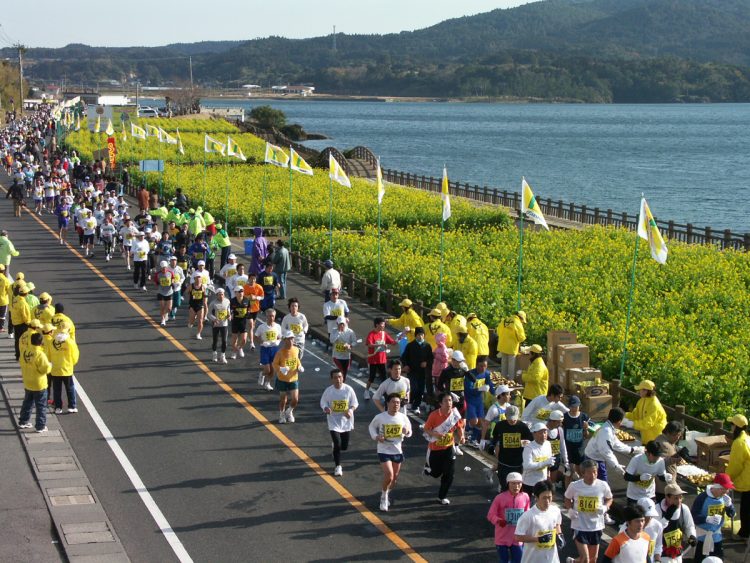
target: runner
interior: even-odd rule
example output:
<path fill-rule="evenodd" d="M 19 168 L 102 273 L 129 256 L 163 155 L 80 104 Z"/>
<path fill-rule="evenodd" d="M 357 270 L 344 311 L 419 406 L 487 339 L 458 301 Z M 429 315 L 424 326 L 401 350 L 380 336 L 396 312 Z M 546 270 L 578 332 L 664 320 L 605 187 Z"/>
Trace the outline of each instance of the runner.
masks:
<path fill-rule="evenodd" d="M 547 480 L 549 468 L 555 464 L 555 459 L 552 453 L 551 445 L 547 438 L 547 433 L 548 429 L 545 423 L 537 422 L 531 428 L 534 439 L 527 445 L 524 448 L 522 456 L 523 462 L 523 488 L 526 493 L 531 495 L 536 484 L 541 481 L 547 482 L 552 487 L 553 485 Z"/>
<path fill-rule="evenodd" d="M 249 302 L 249 308 L 247 316 L 249 323 L 250 345 L 251 350 L 255 350 L 254 335 L 257 315 L 260 310 L 264 297 L 264 291 L 262 286 L 256 282 L 256 278 L 255 274 L 249 274 L 243 279 L 242 275 L 238 275 L 235 280 L 238 284 L 243 283 L 244 294 Z"/>
<path fill-rule="evenodd" d="M 171 256 L 169 260 L 169 268 L 173 275 L 173 284 L 172 286 L 173 290 L 171 306 L 170 320 L 174 320 L 176 317 L 177 310 L 181 304 L 182 300 L 182 284 L 186 278 L 183 269 L 178 264 L 178 256 Z"/>
<path fill-rule="evenodd" d="M 327 422 L 332 441 L 333 455 L 335 467 L 334 476 L 342 476 L 343 472 L 341 464 L 341 452 L 348 449 L 350 434 L 354 427 L 354 412 L 359 406 L 356 394 L 351 386 L 345 384 L 342 372 L 338 369 L 333 369 L 330 373 L 332 384 L 324 392 L 319 403 L 327 417 Z"/>
<path fill-rule="evenodd" d="M 297 348 L 293 345 L 294 335 L 290 330 L 278 335 L 284 340 L 273 357 L 272 369 L 276 376 L 276 389 L 279 394 L 279 424 L 295 423 L 294 410 L 298 406 L 299 397 L 299 387 L 298 374 L 305 371 L 299 359 Z M 280 332 L 280 327 L 271 318 L 271 322 Z M 267 337 L 270 331 L 266 331 Z"/>
<path fill-rule="evenodd" d="M 409 380 L 401 375 L 402 365 L 400 359 L 394 359 L 389 361 L 389 378 L 381 384 L 373 396 L 373 402 L 380 412 L 385 412 L 387 405 L 387 398 L 393 394 L 397 394 L 401 399 L 400 403 L 401 411 L 405 415 L 410 393 L 410 385 Z"/>
<path fill-rule="evenodd" d="M 160 269 L 153 275 L 153 280 L 157 288 L 157 299 L 159 303 L 161 319 L 160 325 L 165 326 L 172 307 L 173 295 L 174 291 L 173 287 L 174 279 L 174 273 L 168 268 L 169 264 L 165 261 L 161 261 L 159 265 Z"/>
<path fill-rule="evenodd" d="M 347 319 L 342 316 L 337 319 L 337 327 L 331 334 L 332 356 L 334 363 L 341 371 L 344 377 L 345 382 L 351 360 L 351 348 L 357 344 L 357 335 L 347 325 Z"/>
<path fill-rule="evenodd" d="M 666 483 L 671 483 L 672 475 L 666 472 L 661 443 L 652 440 L 645 445 L 645 452 L 637 455 L 632 458 L 627 466 L 624 478 L 627 483 L 627 489 L 626 493 L 628 505 L 634 505 L 642 498 L 649 498 L 653 500 L 655 493 L 655 482 L 657 478 Z"/>
<path fill-rule="evenodd" d="M 240 286 L 236 288 L 235 295 L 230 301 L 231 319 L 232 352 L 229 358 L 234 359 L 238 357 L 244 357 L 243 347 L 247 339 L 247 331 L 248 309 L 250 304 L 244 293 L 244 287 Z"/>
<path fill-rule="evenodd" d="M 639 506 L 634 505 L 625 507 L 623 514 L 625 521 L 625 529 L 612 539 L 604 554 L 603 563 L 635 563 L 648 560 L 650 537 L 644 532 L 645 516 L 643 509 Z"/>
<path fill-rule="evenodd" d="M 466 406 L 467 433 L 468 437 L 467 444 L 473 447 L 479 448 L 482 435 L 481 421 L 485 417 L 484 400 L 484 394 L 494 392 L 494 386 L 491 380 L 491 373 L 487 368 L 487 361 L 486 357 L 482 356 L 475 359 L 475 368 L 471 370 L 465 378 L 464 386 L 465 390 Z"/>
<path fill-rule="evenodd" d="M 275 321 L 276 313 L 275 309 L 267 309 L 265 312 L 266 321 L 259 324 L 254 333 L 260 340 L 260 360 L 261 370 L 258 379 L 258 385 L 271 392 L 274 388 L 271 382 L 273 373 L 272 364 L 280 345 L 282 336 L 281 327 Z"/>
<path fill-rule="evenodd" d="M 430 413 L 424 426 L 424 434 L 428 441 L 428 458 L 423 474 L 442 479 L 438 494 L 438 501 L 445 506 L 451 502 L 447 497 L 448 491 L 453 481 L 456 456 L 454 450 L 455 441 L 453 433 L 458 433 L 458 443 L 462 444 L 465 440 L 464 430 L 465 422 L 458 410 L 454 408 L 451 393 L 441 393 L 438 397 L 439 408 Z"/>
<path fill-rule="evenodd" d="M 486 517 L 495 528 L 495 543 L 500 563 L 521 563 L 523 551 L 523 545 L 515 539 L 516 525 L 521 515 L 530 509 L 530 498 L 522 489 L 522 477 L 520 473 L 513 472 L 507 475 L 508 490 L 496 495 Z"/>
<path fill-rule="evenodd" d="M 557 547 L 562 548 L 564 544 L 561 527 L 561 513 L 559 509 L 553 502 L 553 496 L 552 485 L 545 480 L 536 483 L 533 488 L 533 492 L 536 502 L 529 510 L 520 516 L 516 526 L 515 541 L 524 543 L 521 563 L 559 563 L 559 559 Z"/>
<path fill-rule="evenodd" d="M 86 209 L 83 214 L 82 219 L 83 239 L 85 250 L 85 256 L 93 258 L 94 240 L 97 228 L 97 220 L 94 218 L 90 209 Z"/>
<path fill-rule="evenodd" d="M 580 476 L 582 473 L 581 464 L 584 459 L 584 453 L 585 441 L 589 436 L 589 418 L 587 414 L 581 412 L 580 408 L 581 404 L 580 398 L 573 394 L 568 401 L 569 412 L 564 414 L 563 422 L 562 426 L 570 465 L 572 470 Z M 566 488 L 570 483 L 570 477 L 566 477 Z"/>
<path fill-rule="evenodd" d="M 661 521 L 664 526 L 663 534 L 662 561 L 666 563 L 681 563 L 685 544 L 689 546 L 696 546 L 697 541 L 695 525 L 690 511 L 683 504 L 683 495 L 687 493 L 676 484 L 672 483 L 665 487 L 665 499 L 656 506 L 659 513 Z"/>
<path fill-rule="evenodd" d="M 387 410 L 375 416 L 370 423 L 368 428 L 371 438 L 377 442 L 377 451 L 383 475 L 383 480 L 381 488 L 380 511 L 388 511 L 391 503 L 389 495 L 395 487 L 404 459 L 402 444 L 403 439 L 412 436 L 412 428 L 408 417 L 401 410 L 401 397 L 394 392 L 386 397 Z"/>
<path fill-rule="evenodd" d="M 299 302 L 297 298 L 293 297 L 288 300 L 288 304 L 289 314 L 285 315 L 282 320 L 281 326 L 283 331 L 290 330 L 295 334 L 295 344 L 299 351 L 299 356 L 301 360 L 304 356 L 305 342 L 306 335 L 309 329 L 309 325 L 306 317 L 303 313 L 299 312 Z"/>
<path fill-rule="evenodd" d="M 197 320 L 197 331 L 195 337 L 198 341 L 202 339 L 201 331 L 202 332 L 207 304 L 207 293 L 203 284 L 203 277 L 198 275 L 188 287 L 189 304 L 188 328 L 192 328 Z"/>
<path fill-rule="evenodd" d="M 108 212 L 105 216 L 104 221 L 100 227 L 100 239 L 103 243 L 106 261 L 110 261 L 113 252 L 116 233 L 116 228 L 112 221 L 112 214 Z"/>
<path fill-rule="evenodd" d="M 64 199 L 62 199 L 54 209 L 54 213 L 57 217 L 58 225 L 58 233 L 60 245 L 66 244 L 67 232 L 68 232 L 71 209 L 70 204 Z"/>
<path fill-rule="evenodd" d="M 513 472 L 523 473 L 523 456 L 524 448 L 535 438 L 527 425 L 519 421 L 519 409 L 514 405 L 508 405 L 505 410 L 505 420 L 501 420 L 496 423 L 492 435 L 495 446 L 495 456 L 497 460 L 496 468 L 500 491 L 507 489 L 507 475 Z"/>
<path fill-rule="evenodd" d="M 330 338 L 331 333 L 336 329 L 337 323 L 337 319 L 342 316 L 348 317 L 349 313 L 348 305 L 343 299 L 339 299 L 340 290 L 335 288 L 330 291 L 330 300 L 326 301 L 323 306 L 323 315 L 326 322 L 326 328 Z"/>
<path fill-rule="evenodd" d="M 507 385 L 501 384 L 495 390 L 495 400 L 487 411 L 482 421 L 480 445 L 481 450 L 486 450 L 488 443 L 492 442 L 491 438 L 495 425 L 500 421 L 505 419 L 505 413 L 508 406 L 510 406 L 510 396 L 511 390 Z"/>
<path fill-rule="evenodd" d="M 144 241 L 145 233 L 139 230 L 136 234 L 136 239 L 130 250 L 133 262 L 133 278 L 134 288 L 146 291 L 147 263 L 149 248 L 148 242 Z"/>
<path fill-rule="evenodd" d="M 582 478 L 571 483 L 565 492 L 565 506 L 568 510 L 575 544 L 579 554 L 578 558 L 568 557 L 565 563 L 595 563 L 598 559 L 599 547 L 605 525 L 605 516 L 611 506 L 613 499 L 612 491 L 607 483 L 597 478 L 597 463 L 592 460 L 585 460 L 582 464 Z"/>
<path fill-rule="evenodd" d="M 214 300 L 208 305 L 207 316 L 208 320 L 212 323 L 212 361 L 227 364 L 226 354 L 227 342 L 227 334 L 228 326 L 231 315 L 230 301 L 225 298 L 225 290 L 222 288 L 217 288 Z M 217 342 L 219 337 L 221 337 L 221 354 L 217 355 Z"/>
<path fill-rule="evenodd" d="M 123 225 L 120 229 L 119 233 L 122 241 L 123 252 L 126 262 L 126 267 L 129 272 L 131 269 L 131 249 L 137 233 L 138 229 L 133 225 L 131 220 L 124 215 Z"/>

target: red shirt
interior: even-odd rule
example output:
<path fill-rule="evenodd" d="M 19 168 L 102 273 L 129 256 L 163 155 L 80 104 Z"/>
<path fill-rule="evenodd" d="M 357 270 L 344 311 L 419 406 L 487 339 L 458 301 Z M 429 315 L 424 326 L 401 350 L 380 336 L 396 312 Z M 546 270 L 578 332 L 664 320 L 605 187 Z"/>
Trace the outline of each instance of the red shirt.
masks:
<path fill-rule="evenodd" d="M 387 360 L 387 354 L 383 351 L 375 353 L 376 343 L 380 342 L 386 345 L 391 345 L 396 343 L 394 339 L 385 331 L 373 330 L 368 335 L 366 341 L 368 348 L 368 364 L 374 365 L 381 364 L 386 364 Z"/>

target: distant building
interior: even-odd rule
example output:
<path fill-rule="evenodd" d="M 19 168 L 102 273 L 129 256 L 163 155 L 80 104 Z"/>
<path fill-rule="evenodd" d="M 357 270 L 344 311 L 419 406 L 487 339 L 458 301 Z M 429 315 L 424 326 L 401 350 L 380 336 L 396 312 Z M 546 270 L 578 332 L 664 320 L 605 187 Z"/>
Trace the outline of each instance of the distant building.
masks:
<path fill-rule="evenodd" d="M 274 92 L 286 94 L 294 94 L 301 95 L 305 97 L 313 94 L 315 90 L 315 86 L 305 85 L 288 85 L 284 86 L 272 86 L 272 89 Z"/>
<path fill-rule="evenodd" d="M 130 105 L 130 100 L 128 96 L 118 95 L 103 95 L 99 96 L 97 101 L 98 105 L 111 106 L 123 106 Z"/>
<path fill-rule="evenodd" d="M 98 92 L 88 91 L 89 92 L 71 91 L 66 91 L 63 95 L 63 99 L 64 101 L 79 97 L 82 102 L 87 105 L 97 105 L 100 96 Z"/>

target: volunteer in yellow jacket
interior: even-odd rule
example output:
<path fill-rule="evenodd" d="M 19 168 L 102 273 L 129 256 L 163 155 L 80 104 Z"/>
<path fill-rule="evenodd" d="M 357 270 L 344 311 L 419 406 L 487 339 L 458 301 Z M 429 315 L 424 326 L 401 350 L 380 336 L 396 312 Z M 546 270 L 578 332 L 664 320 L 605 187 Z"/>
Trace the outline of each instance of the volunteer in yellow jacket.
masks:
<path fill-rule="evenodd" d="M 54 306 L 55 313 L 51 319 L 51 323 L 57 328 L 63 323 L 67 324 L 69 336 L 74 340 L 76 339 L 76 330 L 75 325 L 70 317 L 64 313 L 65 309 L 63 303 L 56 303 Z"/>
<path fill-rule="evenodd" d="M 546 396 L 548 391 L 549 383 L 549 373 L 544 361 L 543 349 L 540 345 L 535 344 L 530 347 L 530 366 L 522 375 L 522 381 L 524 385 L 523 397 L 527 403 L 539 396 Z"/>
<path fill-rule="evenodd" d="M 460 329 L 466 329 L 466 318 L 459 314 L 452 309 L 445 317 L 444 321 L 451 331 L 451 335 L 454 346 L 457 344 Z"/>
<path fill-rule="evenodd" d="M 414 329 L 425 326 L 418 313 L 412 309 L 413 304 L 411 300 L 407 298 L 401 301 L 399 304 L 403 311 L 400 317 L 396 318 L 387 319 L 387 323 L 394 328 L 404 333 L 407 337 L 407 342 L 412 342 L 414 339 Z"/>
<path fill-rule="evenodd" d="M 525 329 L 523 325 L 527 323 L 527 317 L 524 311 L 520 311 L 507 317 L 500 322 L 496 330 L 498 337 L 498 345 L 497 349 L 501 358 L 501 372 L 503 376 L 509 379 L 515 379 L 515 374 L 516 356 L 518 355 L 520 346 L 526 339 Z"/>
<path fill-rule="evenodd" d="M 295 418 L 293 412 L 299 401 L 299 387 L 298 374 L 304 371 L 299 358 L 298 348 L 294 344 L 294 333 L 290 330 L 285 330 L 282 335 L 282 342 L 272 362 L 272 367 L 276 377 L 276 389 L 279 393 L 279 423 L 295 423 Z"/>
<path fill-rule="evenodd" d="M 6 320 L 8 313 L 8 307 L 12 296 L 11 291 L 11 282 L 5 274 L 5 266 L 0 263 L 0 333 L 5 332 Z"/>
<path fill-rule="evenodd" d="M 632 428 L 639 431 L 641 435 L 641 443 L 645 444 L 655 439 L 661 434 L 667 422 L 667 416 L 665 411 L 655 393 L 655 385 L 653 381 L 647 380 L 643 380 L 635 389 L 640 393 L 640 398 L 633 411 L 627 412 L 622 425 L 627 428 Z"/>
<path fill-rule="evenodd" d="M 33 318 L 38 319 L 42 324 L 51 323 L 54 313 L 54 309 L 51 303 L 52 299 L 49 293 L 45 292 L 39 295 L 39 304 L 33 308 L 32 313 Z"/>
<path fill-rule="evenodd" d="M 18 286 L 17 293 L 13 298 L 11 302 L 11 316 L 13 324 L 15 343 L 15 357 L 18 362 L 20 356 L 19 343 L 19 339 L 27 329 L 31 318 L 31 312 L 26 299 L 28 292 L 28 287 L 24 284 Z"/>
<path fill-rule="evenodd" d="M 32 319 L 29 323 L 29 325 L 27 329 L 24 333 L 19 339 L 19 349 L 22 354 L 32 346 L 30 340 L 32 335 L 37 333 L 41 333 L 42 323 L 36 319 Z M 43 348 L 44 351 L 44 345 Z"/>
<path fill-rule="evenodd" d="M 36 417 L 35 424 L 36 432 L 46 432 L 47 396 L 47 375 L 51 368 L 51 364 L 42 350 L 43 339 L 41 334 L 34 334 L 31 339 L 32 347 L 24 353 L 20 363 L 25 393 L 18 421 L 19 428 L 31 428 L 30 418 L 32 406 L 36 408 Z"/>
<path fill-rule="evenodd" d="M 55 414 L 62 414 L 62 385 L 66 388 L 68 406 L 67 413 L 78 413 L 74 377 L 74 368 L 79 359 L 79 349 L 75 341 L 70 335 L 70 328 L 64 321 L 57 328 L 54 334 L 50 350 L 50 360 L 52 364 L 51 372 L 52 377 Z"/>
<path fill-rule="evenodd" d="M 488 357 L 490 353 L 489 346 L 489 334 L 488 327 L 477 317 L 476 313 L 470 313 L 467 317 L 467 327 L 469 335 L 476 341 L 478 348 L 478 355 Z"/>
<path fill-rule="evenodd" d="M 435 339 L 436 334 L 441 333 L 446 334 L 446 346 L 450 348 L 453 345 L 451 332 L 447 325 L 441 321 L 442 313 L 438 308 L 434 309 L 428 314 L 429 322 L 425 327 L 425 339 L 434 351 L 437 345 Z"/>
<path fill-rule="evenodd" d="M 732 423 L 732 432 L 733 440 L 726 472 L 734 483 L 736 491 L 741 494 L 740 501 L 740 529 L 737 535 L 746 540 L 750 535 L 750 438 L 747 433 L 748 419 L 743 414 L 736 414 L 727 420 Z"/>
<path fill-rule="evenodd" d="M 468 334 L 468 330 L 466 326 L 459 326 L 457 330 L 457 336 L 453 343 L 454 345 L 454 350 L 458 350 L 462 352 L 466 363 L 469 369 L 471 370 L 476 368 L 478 353 L 478 346 L 475 340 Z"/>

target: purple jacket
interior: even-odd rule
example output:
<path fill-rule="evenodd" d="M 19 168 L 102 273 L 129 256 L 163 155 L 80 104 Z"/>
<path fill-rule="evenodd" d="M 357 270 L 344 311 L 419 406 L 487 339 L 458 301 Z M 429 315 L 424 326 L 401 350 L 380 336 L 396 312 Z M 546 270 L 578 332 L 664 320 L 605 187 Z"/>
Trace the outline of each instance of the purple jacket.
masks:
<path fill-rule="evenodd" d="M 262 229 L 259 227 L 254 227 L 254 233 L 255 237 L 252 250 L 251 260 L 249 268 L 249 272 L 257 275 L 264 270 L 263 262 L 268 255 L 267 241 L 262 235 Z"/>

